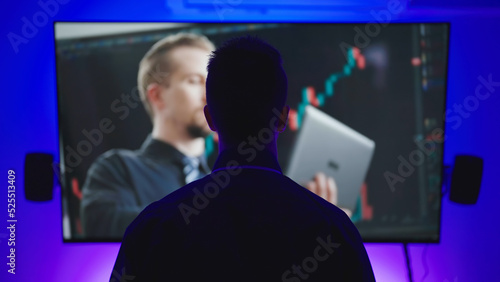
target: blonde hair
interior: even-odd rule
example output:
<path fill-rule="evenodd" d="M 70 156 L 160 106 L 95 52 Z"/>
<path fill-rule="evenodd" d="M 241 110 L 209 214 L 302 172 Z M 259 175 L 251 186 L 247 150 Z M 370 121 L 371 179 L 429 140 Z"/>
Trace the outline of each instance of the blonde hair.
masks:
<path fill-rule="evenodd" d="M 166 54 L 176 48 L 185 46 L 190 47 L 197 47 L 209 51 L 213 51 L 215 48 L 214 44 L 203 35 L 188 33 L 179 33 L 174 35 L 168 36 L 157 42 L 151 47 L 140 62 L 137 81 L 140 95 L 143 104 L 151 119 L 153 119 L 153 112 L 147 96 L 147 89 L 150 84 L 155 83 L 161 84 L 165 82 L 169 72 L 172 71 L 172 64 L 170 59 Z"/>

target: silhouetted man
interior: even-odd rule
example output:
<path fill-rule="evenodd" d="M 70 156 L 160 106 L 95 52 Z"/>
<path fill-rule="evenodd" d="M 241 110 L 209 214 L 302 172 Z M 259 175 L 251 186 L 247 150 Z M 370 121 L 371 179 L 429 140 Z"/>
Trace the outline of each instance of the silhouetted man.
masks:
<path fill-rule="evenodd" d="M 358 231 L 343 211 L 283 175 L 277 160 L 276 138 L 285 128 L 289 107 L 285 105 L 287 93 L 287 81 L 279 52 L 267 43 L 255 38 L 245 37 L 230 40 L 213 52 L 208 65 L 207 90 L 207 105 L 204 109 L 206 119 L 211 129 L 219 133 L 219 155 L 211 174 L 189 184 L 147 207 L 132 223 L 127 229 L 111 276 L 111 280 L 123 278 L 137 281 L 374 281 L 373 271 Z"/>

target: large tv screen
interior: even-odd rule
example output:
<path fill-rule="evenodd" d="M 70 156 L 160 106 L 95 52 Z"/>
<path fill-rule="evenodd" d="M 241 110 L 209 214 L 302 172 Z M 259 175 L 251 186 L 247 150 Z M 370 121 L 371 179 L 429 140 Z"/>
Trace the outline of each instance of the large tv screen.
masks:
<path fill-rule="evenodd" d="M 57 78 L 61 164 L 63 238 L 65 242 L 121 241 L 124 229 L 141 209 L 169 193 L 162 192 L 145 202 L 140 194 L 144 187 L 134 187 L 135 199 L 126 198 L 120 189 L 125 189 L 140 172 L 114 168 L 109 169 L 111 180 L 103 179 L 100 187 L 89 187 L 95 182 L 89 181 L 89 171 L 94 163 L 119 149 L 135 155 L 153 130 L 152 122 L 140 99 L 137 83 L 139 63 L 149 49 L 159 40 L 182 32 L 204 35 L 216 46 L 233 37 L 250 34 L 266 40 L 281 52 L 284 68 L 288 77 L 288 104 L 291 108 L 287 128 L 278 138 L 279 163 L 285 172 L 297 151 L 298 141 L 307 109 L 312 107 L 375 144 L 370 156 L 362 161 L 360 168 L 350 168 L 354 178 L 351 183 L 362 183 L 357 187 L 337 187 L 338 198 L 354 194 L 355 201 L 349 213 L 365 242 L 438 242 L 440 233 L 441 189 L 442 184 L 445 98 L 446 92 L 449 24 L 445 23 L 376 24 L 354 23 L 345 24 L 333 23 L 312 24 L 290 23 L 75 23 L 57 22 L 55 28 Z M 215 133 L 204 138 L 207 166 L 211 168 L 217 156 L 217 137 Z M 330 134 L 326 132 L 315 137 L 324 144 L 317 149 L 329 154 L 340 141 L 326 139 Z M 317 165 L 314 158 L 300 164 L 305 168 Z M 104 191 L 108 201 L 104 201 L 95 191 Z M 128 216 L 119 218 L 121 212 Z M 329 171 L 321 171 L 329 177 Z"/>

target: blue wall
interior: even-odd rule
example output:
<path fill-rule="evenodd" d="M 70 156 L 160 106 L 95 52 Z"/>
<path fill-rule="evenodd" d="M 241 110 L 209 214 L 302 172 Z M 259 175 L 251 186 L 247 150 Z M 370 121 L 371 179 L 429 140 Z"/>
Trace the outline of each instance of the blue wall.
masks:
<path fill-rule="evenodd" d="M 0 173 L 5 179 L 0 186 L 1 221 L 0 225 L 0 281 L 107 281 L 119 247 L 118 243 L 82 244 L 62 244 L 60 188 L 56 188 L 54 200 L 46 203 L 35 203 L 24 200 L 23 185 L 23 166 L 25 153 L 32 151 L 58 152 L 54 45 L 52 21 L 191 21 L 200 19 L 214 21 L 326 21 L 330 22 L 361 21 L 374 21 L 369 8 L 339 11 L 310 9 L 305 11 L 281 9 L 267 11 L 243 9 L 245 1 L 219 1 L 220 5 L 202 12 L 181 7 L 178 1 L 171 1 L 169 6 L 163 1 L 152 1 L 139 7 L 139 1 L 122 1 L 106 5 L 96 0 L 65 0 L 61 0 L 52 16 L 47 16 L 47 23 L 43 24 L 44 16 L 37 18 L 40 27 L 15 48 L 7 36 L 11 32 L 22 36 L 23 17 L 32 22 L 34 15 L 43 10 L 35 0 L 10 7 L 3 3 L 1 9 L 1 32 L 2 76 L 0 123 L 2 131 Z M 477 109 L 467 112 L 470 116 L 461 119 L 461 124 L 454 129 L 448 126 L 445 148 L 445 161 L 450 164 L 455 154 L 468 153 L 483 157 L 485 168 L 480 197 L 476 206 L 461 206 L 444 199 L 442 210 L 442 237 L 440 244 L 430 244 L 426 250 L 424 244 L 409 245 L 415 281 L 420 281 L 428 267 L 428 274 L 425 281 L 492 281 L 499 263 L 500 245 L 497 241 L 497 235 L 500 230 L 498 204 L 500 193 L 497 176 L 500 172 L 500 150 L 498 146 L 500 142 L 500 86 L 495 86 L 489 97 L 478 102 Z M 500 8 L 467 8 L 443 9 L 410 7 L 392 18 L 394 22 L 451 21 L 448 91 L 447 107 L 453 110 L 453 105 L 471 101 L 480 82 L 477 78 L 491 76 L 493 81 L 500 81 Z M 366 244 L 378 281 L 406 281 L 406 272 L 403 249 L 400 244 Z M 15 231 L 16 253 L 16 275 L 7 274 L 7 222 L 7 169 L 16 171 L 16 216 L 18 220 Z M 229 3 L 242 2 L 233 8 Z M 426 254 L 424 264 L 422 258 L 424 250 Z M 376 12 L 384 7 L 375 7 Z"/>

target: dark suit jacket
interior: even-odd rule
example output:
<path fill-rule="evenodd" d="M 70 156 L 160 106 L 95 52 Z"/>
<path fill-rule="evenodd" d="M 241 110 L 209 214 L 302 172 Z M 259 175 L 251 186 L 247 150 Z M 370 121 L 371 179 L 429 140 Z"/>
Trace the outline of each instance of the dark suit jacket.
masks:
<path fill-rule="evenodd" d="M 121 149 L 113 149 L 100 156 L 92 165 L 88 172 L 86 180 L 82 190 L 81 215 L 85 238 L 92 240 L 110 240 L 120 241 L 127 227 L 139 214 L 144 208 L 153 202 L 158 200 L 186 184 L 182 161 L 185 156 L 171 145 L 162 141 L 154 139 L 150 134 L 139 150 L 133 151 Z M 210 171 L 207 167 L 201 172 L 205 175 Z M 204 166 L 206 161 L 202 160 Z"/>
<path fill-rule="evenodd" d="M 303 281 L 374 281 L 373 271 L 361 238 L 356 228 L 343 211 L 283 175 L 275 158 L 271 153 L 261 152 L 249 163 L 239 153 L 224 151 L 218 158 L 211 174 L 185 186 L 147 207 L 132 223 L 126 231 L 111 277 L 111 281 Z"/>

